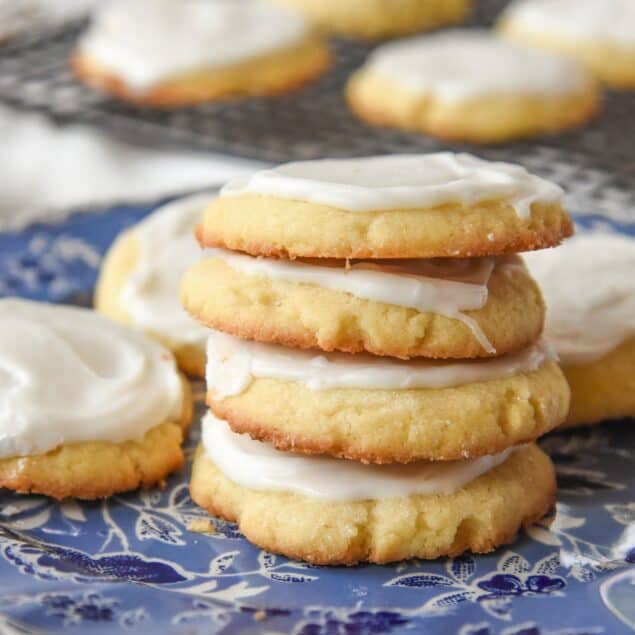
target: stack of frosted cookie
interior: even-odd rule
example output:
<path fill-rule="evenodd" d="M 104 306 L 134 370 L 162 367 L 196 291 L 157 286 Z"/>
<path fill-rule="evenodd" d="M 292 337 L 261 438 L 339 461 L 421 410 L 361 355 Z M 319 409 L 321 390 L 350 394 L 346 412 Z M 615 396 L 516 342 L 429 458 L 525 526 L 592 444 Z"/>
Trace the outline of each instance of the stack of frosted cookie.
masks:
<path fill-rule="evenodd" d="M 470 551 L 486 552 L 513 539 L 521 526 L 541 518 L 554 503 L 555 484 L 552 464 L 533 442 L 565 419 L 569 403 L 569 387 L 550 350 L 540 339 L 545 310 L 540 291 L 515 253 L 557 245 L 573 228 L 561 204 L 562 189 L 514 165 L 488 162 L 469 155 L 442 153 L 303 162 L 283 165 L 228 184 L 207 209 L 197 234 L 209 257 L 191 267 L 182 281 L 182 300 L 187 311 L 213 330 L 207 349 L 208 413 L 193 468 L 191 491 L 194 500 L 212 513 L 237 522 L 247 538 L 264 548 L 316 563 L 386 562 L 415 557 L 430 558 Z"/>

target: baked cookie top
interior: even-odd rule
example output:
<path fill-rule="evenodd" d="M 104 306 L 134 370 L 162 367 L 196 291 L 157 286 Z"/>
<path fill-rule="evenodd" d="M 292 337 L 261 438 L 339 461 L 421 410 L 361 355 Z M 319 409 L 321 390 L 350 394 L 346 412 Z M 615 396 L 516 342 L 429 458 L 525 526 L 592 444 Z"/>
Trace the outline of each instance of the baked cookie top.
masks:
<path fill-rule="evenodd" d="M 391 155 L 346 159 L 328 159 L 289 163 L 230 181 L 206 211 L 198 236 L 203 246 L 219 246 L 259 255 L 353 258 L 473 257 L 533 249 L 556 244 L 572 231 L 571 223 L 562 208 L 562 188 L 531 173 L 519 165 L 487 161 L 468 154 L 441 152 L 421 155 Z"/>
<path fill-rule="evenodd" d="M 161 336 L 167 341 L 177 344 L 191 344 L 203 346 L 207 335 L 207 330 L 187 315 L 179 302 L 179 288 L 181 277 L 187 268 L 202 257 L 194 236 L 194 229 L 205 207 L 213 197 L 209 195 L 195 195 L 178 200 L 161 207 L 122 235 L 115 243 L 106 257 L 100 276 L 96 299 L 97 308 L 110 316 L 125 315 L 125 322 L 153 334 Z"/>
<path fill-rule="evenodd" d="M 612 351 L 621 343 L 635 335 L 635 240 L 622 235 L 606 233 L 591 233 L 580 235 L 566 242 L 559 248 L 525 256 L 530 271 L 541 287 L 547 306 L 546 335 L 553 344 L 564 365 L 575 365 L 597 360 Z"/>
<path fill-rule="evenodd" d="M 467 102 L 475 99 L 517 96 L 564 96 L 584 92 L 592 82 L 591 75 L 578 63 L 566 57 L 502 39 L 485 30 L 464 30 L 458 29 L 382 45 L 374 50 L 360 72 L 379 76 L 414 95 L 427 96 L 439 102 L 453 104 Z"/>
<path fill-rule="evenodd" d="M 517 0 L 509 5 L 502 15 L 502 22 L 520 29 L 539 33 L 543 37 L 569 39 L 632 50 L 635 55 L 635 4 L 629 0 L 555 0 Z"/>
<path fill-rule="evenodd" d="M 77 53 L 89 59 L 124 82 L 128 88 L 142 93 L 171 78 L 194 71 L 213 68 L 225 68 L 296 45 L 310 36 L 310 27 L 303 17 L 290 10 L 254 2 L 235 2 L 231 0 L 189 0 L 178 2 L 171 0 L 112 0 L 96 10 L 89 30 L 79 41 Z"/>
<path fill-rule="evenodd" d="M 3 379 L 0 385 L 0 458 L 44 453 L 62 445 L 92 441 L 122 442 L 141 439 L 149 429 L 169 420 L 180 421 L 183 408 L 183 386 L 172 355 L 163 347 L 136 331 L 125 328 L 89 310 L 14 299 L 0 300 L 0 363 Z"/>

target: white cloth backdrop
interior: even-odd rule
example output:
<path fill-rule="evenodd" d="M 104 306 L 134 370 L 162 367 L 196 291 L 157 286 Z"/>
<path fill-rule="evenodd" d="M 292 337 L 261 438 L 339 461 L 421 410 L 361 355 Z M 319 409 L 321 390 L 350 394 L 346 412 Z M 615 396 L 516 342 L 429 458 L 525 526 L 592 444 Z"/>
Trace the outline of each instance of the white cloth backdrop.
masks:
<path fill-rule="evenodd" d="M 131 146 L 111 138 L 99 131 L 83 126 L 58 127 L 39 115 L 0 110 L 0 231 L 14 230 L 34 221 L 60 216 L 72 211 L 121 202 L 150 202 L 166 196 L 221 185 L 229 179 L 262 167 L 261 163 L 224 156 L 184 151 L 167 151 Z"/>

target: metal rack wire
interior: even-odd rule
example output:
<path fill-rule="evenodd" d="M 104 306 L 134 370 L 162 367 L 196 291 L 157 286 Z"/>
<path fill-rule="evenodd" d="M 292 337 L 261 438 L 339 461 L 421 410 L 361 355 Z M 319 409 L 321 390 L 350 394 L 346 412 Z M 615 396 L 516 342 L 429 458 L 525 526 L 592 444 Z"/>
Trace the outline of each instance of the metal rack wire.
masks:
<path fill-rule="evenodd" d="M 528 141 L 495 146 L 477 147 L 466 144 L 448 144 L 426 136 L 371 127 L 357 120 L 346 107 L 342 91 L 347 78 L 361 64 L 371 48 L 368 44 L 344 40 L 332 41 L 336 64 L 325 77 L 303 90 L 276 98 L 231 100 L 170 111 L 161 111 L 130 106 L 103 95 L 76 82 L 67 61 L 83 24 L 74 24 L 54 30 L 42 31 L 0 46 L 0 101 L 12 106 L 40 111 L 61 122 L 83 122 L 99 126 L 125 138 L 160 145 L 178 145 L 276 162 L 327 156 L 355 156 L 391 152 L 420 152 L 448 149 L 471 151 L 491 159 L 514 161 L 562 184 L 569 190 L 575 208 L 609 215 L 635 213 L 635 93 L 606 93 L 603 115 L 583 129 Z M 490 24 L 503 4 L 501 0 L 481 0 L 471 24 Z"/>

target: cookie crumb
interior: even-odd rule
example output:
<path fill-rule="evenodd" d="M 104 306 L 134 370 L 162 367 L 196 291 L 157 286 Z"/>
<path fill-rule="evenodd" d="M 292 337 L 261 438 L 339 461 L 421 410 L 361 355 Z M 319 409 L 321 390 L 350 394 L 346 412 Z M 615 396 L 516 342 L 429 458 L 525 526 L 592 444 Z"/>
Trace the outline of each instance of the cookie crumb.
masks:
<path fill-rule="evenodd" d="M 209 533 L 211 534 L 216 532 L 216 528 L 214 524 L 211 520 L 207 519 L 196 519 L 189 522 L 187 526 L 188 531 L 199 533 Z"/>
<path fill-rule="evenodd" d="M 266 617 L 266 612 L 263 610 L 257 610 L 253 615 L 254 622 L 255 621 L 260 622 L 264 620 Z"/>

